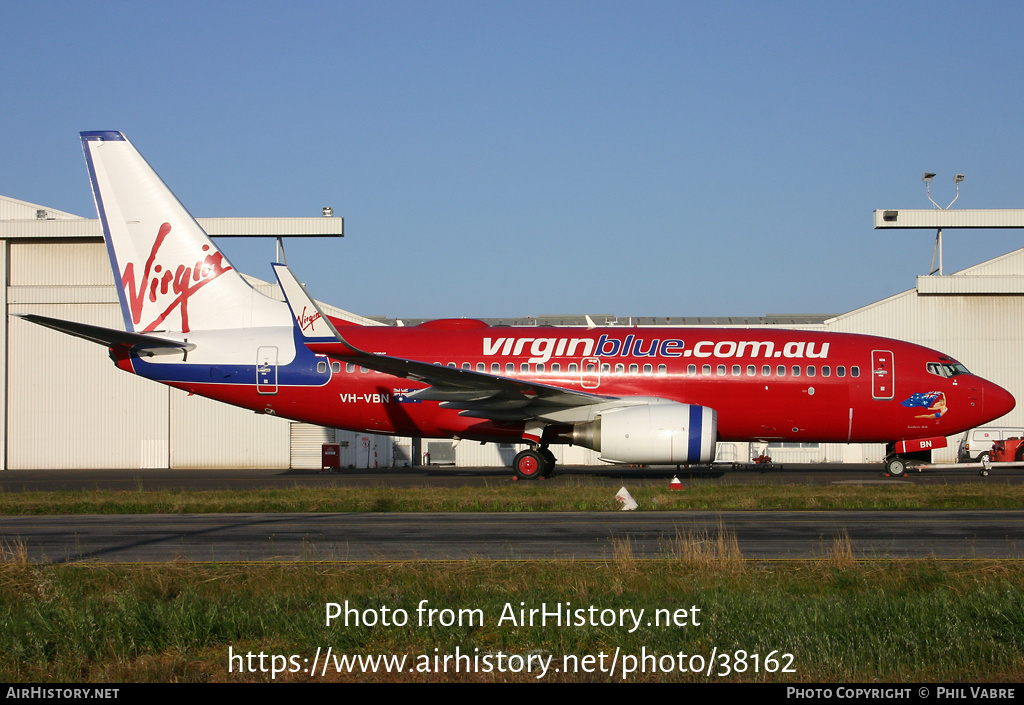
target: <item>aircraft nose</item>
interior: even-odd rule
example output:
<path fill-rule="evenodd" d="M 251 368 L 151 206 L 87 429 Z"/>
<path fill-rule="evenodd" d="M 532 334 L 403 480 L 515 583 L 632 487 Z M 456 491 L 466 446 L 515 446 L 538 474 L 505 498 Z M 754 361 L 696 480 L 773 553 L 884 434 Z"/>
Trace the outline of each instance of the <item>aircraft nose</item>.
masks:
<path fill-rule="evenodd" d="M 1012 394 L 1003 388 L 991 382 L 986 381 L 983 390 L 983 408 L 986 416 L 990 416 L 993 420 L 1007 414 L 1015 408 L 1016 402 Z"/>

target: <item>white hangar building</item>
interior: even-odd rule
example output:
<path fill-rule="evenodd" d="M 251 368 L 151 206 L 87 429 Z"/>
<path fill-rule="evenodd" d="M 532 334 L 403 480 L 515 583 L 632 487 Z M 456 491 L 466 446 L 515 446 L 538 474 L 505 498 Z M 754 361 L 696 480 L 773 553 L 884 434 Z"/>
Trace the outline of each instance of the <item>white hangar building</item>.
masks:
<path fill-rule="evenodd" d="M 26 322 L 9 314 L 36 314 L 114 328 L 121 327 L 121 313 L 98 221 L 0 196 L 0 254 L 5 280 L 0 292 L 5 317 L 0 333 L 0 354 L 5 372 L 0 381 L 0 469 L 224 467 L 320 468 L 322 443 L 340 443 L 342 466 L 373 467 L 408 464 L 426 451 L 434 462 L 452 462 L 458 465 L 508 465 L 520 447 L 466 442 L 396 439 L 318 427 L 254 413 L 163 386 L 117 370 L 98 345 Z M 1024 253 L 1023 248 L 949 276 L 918 276 L 915 288 L 848 313 L 813 323 L 793 318 L 786 326 L 880 335 L 912 341 L 947 352 L 966 364 L 972 371 L 1009 389 L 1021 404 L 998 424 L 1024 427 L 1024 368 L 1018 355 L 1024 341 Z M 197 220 L 212 236 L 267 235 L 341 235 L 341 218 L 220 218 Z M 778 444 L 768 451 L 777 462 L 881 462 L 885 449 L 876 444 Z M 762 451 L 764 444 L 721 443 L 719 460 L 745 461 Z M 551 446 L 560 463 L 599 464 L 594 452 L 578 447 Z M 381 323 L 321 304 L 328 314 L 371 326 Z M 950 438 L 950 447 L 934 454 L 937 461 L 953 460 L 959 438 Z M 249 279 L 261 292 L 281 298 L 276 285 Z M 731 323 L 753 327 L 772 323 L 759 319 Z"/>

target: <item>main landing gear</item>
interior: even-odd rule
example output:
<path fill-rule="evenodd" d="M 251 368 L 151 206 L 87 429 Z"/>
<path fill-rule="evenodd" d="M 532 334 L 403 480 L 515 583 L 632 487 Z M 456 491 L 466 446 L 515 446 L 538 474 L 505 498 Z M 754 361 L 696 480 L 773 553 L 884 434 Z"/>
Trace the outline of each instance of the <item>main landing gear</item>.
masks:
<path fill-rule="evenodd" d="M 885 459 L 885 469 L 888 474 L 893 477 L 902 477 L 906 472 L 907 468 L 907 464 L 905 460 L 898 456 L 890 456 Z"/>
<path fill-rule="evenodd" d="M 540 446 L 521 451 L 515 457 L 512 464 L 513 472 L 517 479 L 529 480 L 542 478 L 550 476 L 554 469 L 556 462 L 554 455 L 547 446 Z"/>

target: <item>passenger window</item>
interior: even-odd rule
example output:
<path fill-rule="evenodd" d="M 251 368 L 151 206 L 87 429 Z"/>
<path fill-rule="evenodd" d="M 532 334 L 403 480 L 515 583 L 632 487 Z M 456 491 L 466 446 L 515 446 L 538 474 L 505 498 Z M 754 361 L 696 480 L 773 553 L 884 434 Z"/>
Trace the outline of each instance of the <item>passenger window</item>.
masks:
<path fill-rule="evenodd" d="M 717 367 L 717 375 L 720 376 L 725 376 L 726 374 L 726 366 L 723 364 L 719 364 Z"/>
<path fill-rule="evenodd" d="M 331 364 L 332 373 L 340 373 L 340 362 L 334 360 Z"/>
<path fill-rule="evenodd" d="M 690 364 L 687 369 L 687 374 L 692 376 L 697 374 L 696 373 L 696 365 L 692 364 Z"/>
<path fill-rule="evenodd" d="M 814 377 L 816 374 L 816 367 L 810 364 L 807 368 L 807 376 L 810 377 Z"/>
<path fill-rule="evenodd" d="M 777 376 L 785 376 L 786 372 L 786 367 L 783 365 L 779 365 L 776 369 Z"/>
<path fill-rule="evenodd" d="M 769 365 L 766 365 L 762 366 L 762 375 L 766 377 L 767 377 L 771 375 L 771 368 Z"/>
<path fill-rule="evenodd" d="M 711 375 L 711 365 L 709 364 L 704 364 L 702 367 L 702 375 L 709 376 Z"/>
<path fill-rule="evenodd" d="M 506 373 L 510 374 L 514 373 L 515 369 L 515 367 L 513 363 L 506 363 Z"/>
<path fill-rule="evenodd" d="M 560 363 L 553 363 L 551 367 L 551 371 L 555 373 L 561 372 L 560 371 Z"/>
<path fill-rule="evenodd" d="M 858 366 L 852 366 L 851 369 L 851 376 L 854 377 L 859 377 L 860 375 L 860 371 Z"/>
<path fill-rule="evenodd" d="M 463 370 L 471 370 L 471 364 L 467 362 L 463 362 L 461 366 Z"/>
<path fill-rule="evenodd" d="M 601 366 L 601 372 L 605 374 L 610 373 L 611 369 L 611 365 L 608 363 L 603 363 Z"/>
<path fill-rule="evenodd" d="M 524 373 L 530 372 L 529 371 L 529 363 L 521 363 L 520 367 L 520 371 Z"/>
<path fill-rule="evenodd" d="M 630 374 L 638 374 L 639 372 L 639 365 L 634 363 L 635 364 L 630 364 L 629 369 Z"/>
<path fill-rule="evenodd" d="M 795 366 L 792 366 L 792 376 L 800 376 L 801 374 L 801 367 L 797 365 L 793 365 Z"/>
<path fill-rule="evenodd" d="M 653 369 L 652 365 L 650 364 L 645 364 L 643 367 L 643 374 L 648 375 L 652 373 Z"/>
<path fill-rule="evenodd" d="M 500 363 L 492 363 L 491 366 L 491 372 L 492 374 L 496 374 L 500 373 Z"/>
<path fill-rule="evenodd" d="M 821 370 L 822 374 L 823 377 L 827 377 L 831 376 L 831 370 L 830 366 L 823 366 Z"/>
<path fill-rule="evenodd" d="M 746 372 L 747 376 L 755 376 L 756 374 L 756 366 L 754 365 L 748 365 L 746 369 Z"/>
<path fill-rule="evenodd" d="M 570 373 L 574 373 L 578 371 L 578 365 L 575 363 L 569 363 L 568 368 L 568 372 Z"/>
<path fill-rule="evenodd" d="M 740 374 L 740 365 L 733 365 L 732 368 L 732 376 L 739 376 Z"/>
<path fill-rule="evenodd" d="M 618 362 L 615 366 L 615 371 L 618 375 L 625 372 L 625 368 L 624 364 Z"/>
<path fill-rule="evenodd" d="M 658 374 L 661 375 L 666 375 L 667 373 L 667 365 L 661 363 L 658 367 Z"/>
<path fill-rule="evenodd" d="M 543 363 L 538 363 L 536 366 L 536 370 L 539 374 L 540 373 L 544 371 L 545 367 Z"/>
<path fill-rule="evenodd" d="M 361 366 L 360 369 L 359 367 L 361 373 L 368 373 L 369 371 L 369 369 Z"/>
<path fill-rule="evenodd" d="M 836 371 L 838 377 L 845 377 L 846 375 L 846 370 L 845 366 L 838 366 Z"/>
<path fill-rule="evenodd" d="M 327 365 L 326 361 L 318 361 L 317 366 L 317 373 L 323 373 L 327 372 Z"/>
<path fill-rule="evenodd" d="M 354 372 L 355 368 L 355 367 L 354 363 L 346 363 L 346 373 L 350 373 Z M 437 364 L 441 364 L 439 363 L 434 363 Z"/>
<path fill-rule="evenodd" d="M 477 363 L 476 368 L 478 372 L 484 372 L 486 371 L 486 367 L 485 363 L 480 362 L 482 363 Z"/>

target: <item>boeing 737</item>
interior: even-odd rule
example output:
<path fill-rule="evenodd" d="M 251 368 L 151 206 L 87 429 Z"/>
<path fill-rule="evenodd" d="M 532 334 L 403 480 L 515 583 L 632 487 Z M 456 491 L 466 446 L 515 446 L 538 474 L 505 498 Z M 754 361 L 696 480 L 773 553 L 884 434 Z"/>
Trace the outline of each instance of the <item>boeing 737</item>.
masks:
<path fill-rule="evenodd" d="M 918 345 L 875 336 L 794 330 L 630 327 L 493 327 L 474 319 L 444 319 L 408 327 L 362 326 L 327 316 L 285 265 L 273 265 L 285 302 L 262 295 L 247 283 L 121 132 L 81 132 L 83 147 L 125 324 L 123 331 L 27 314 L 26 320 L 104 345 L 118 368 L 170 386 L 258 412 L 325 426 L 377 434 L 527 444 L 513 459 L 513 473 L 524 480 L 550 475 L 556 464 L 551 444 L 578 444 L 594 450 L 608 463 L 681 465 L 712 463 L 718 441 L 884 443 L 889 474 L 902 476 L 910 459 L 946 444 L 946 437 L 997 419 L 1012 410 L 1016 402 L 1008 391 L 971 373 L 949 355 Z"/>

